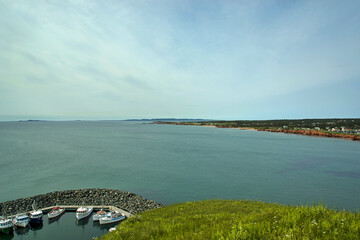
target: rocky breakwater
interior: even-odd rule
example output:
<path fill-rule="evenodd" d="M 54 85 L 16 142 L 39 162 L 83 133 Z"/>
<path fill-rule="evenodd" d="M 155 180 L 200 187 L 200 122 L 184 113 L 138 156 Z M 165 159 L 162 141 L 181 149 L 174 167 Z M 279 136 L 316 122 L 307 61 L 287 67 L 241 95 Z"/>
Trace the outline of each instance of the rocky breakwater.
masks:
<path fill-rule="evenodd" d="M 350 134 L 345 134 L 335 133 L 323 132 L 315 130 L 300 130 L 282 129 L 256 129 L 259 131 L 278 132 L 286 133 L 299 134 L 313 136 L 331 137 L 338 138 L 342 138 L 358 141 L 360 140 L 360 136 L 358 136 Z"/>
<path fill-rule="evenodd" d="M 73 190 L 57 191 L 25 198 L 0 203 L 0 213 L 3 213 L 7 215 L 13 215 L 17 213 L 22 213 L 30 211 L 32 204 L 35 200 L 37 208 L 43 208 L 58 205 L 85 205 L 102 206 L 100 205 L 109 206 L 114 206 L 127 211 L 132 214 L 134 214 L 148 210 L 162 207 L 163 205 L 154 201 L 146 199 L 133 193 L 118 190 L 108 189 L 80 189 L 78 190 Z"/>

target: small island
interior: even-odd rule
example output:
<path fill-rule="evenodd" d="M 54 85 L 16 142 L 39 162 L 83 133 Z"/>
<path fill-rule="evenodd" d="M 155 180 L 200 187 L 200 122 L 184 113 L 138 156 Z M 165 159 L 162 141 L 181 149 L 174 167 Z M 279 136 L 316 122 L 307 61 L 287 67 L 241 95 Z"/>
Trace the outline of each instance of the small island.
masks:
<path fill-rule="evenodd" d="M 247 120 L 225 121 L 194 121 L 190 122 L 174 121 L 153 121 L 154 124 L 188 125 L 195 126 L 202 126 L 222 128 L 233 128 L 243 130 L 252 130 L 272 132 L 278 132 L 304 135 L 311 136 L 317 136 L 348 139 L 356 141 L 360 140 L 360 118 L 355 118 L 353 119 L 294 119 L 272 120 Z"/>

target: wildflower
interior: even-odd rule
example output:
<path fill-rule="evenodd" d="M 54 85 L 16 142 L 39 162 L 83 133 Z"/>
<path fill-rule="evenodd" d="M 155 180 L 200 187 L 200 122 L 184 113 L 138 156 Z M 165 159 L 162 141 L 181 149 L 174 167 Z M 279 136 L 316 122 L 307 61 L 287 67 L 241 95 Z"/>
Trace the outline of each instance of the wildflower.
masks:
<path fill-rule="evenodd" d="M 311 223 L 312 224 L 317 225 L 317 223 L 314 219 Z"/>

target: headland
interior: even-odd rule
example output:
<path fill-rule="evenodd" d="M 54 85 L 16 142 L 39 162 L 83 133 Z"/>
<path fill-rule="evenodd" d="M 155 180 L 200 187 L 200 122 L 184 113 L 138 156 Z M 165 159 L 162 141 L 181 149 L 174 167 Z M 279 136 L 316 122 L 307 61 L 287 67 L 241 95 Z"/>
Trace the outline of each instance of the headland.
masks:
<path fill-rule="evenodd" d="M 308 136 L 315 136 L 347 139 L 356 141 L 360 141 L 360 119 L 292 119 L 286 120 L 253 120 L 231 121 L 209 121 L 179 122 L 157 121 L 152 122 L 155 124 L 186 125 L 225 128 L 231 128 L 243 130 L 250 130 L 285 133 L 305 135 Z"/>

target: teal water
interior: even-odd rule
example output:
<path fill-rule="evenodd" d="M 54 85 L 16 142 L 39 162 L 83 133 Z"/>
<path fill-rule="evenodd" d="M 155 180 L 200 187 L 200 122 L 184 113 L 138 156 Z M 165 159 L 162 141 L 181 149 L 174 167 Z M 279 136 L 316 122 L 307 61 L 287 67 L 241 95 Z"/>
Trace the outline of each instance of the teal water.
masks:
<path fill-rule="evenodd" d="M 39 240 L 74 239 L 91 239 L 95 237 L 99 237 L 102 235 L 107 233 L 110 228 L 115 226 L 117 224 L 101 225 L 100 226 L 99 222 L 92 222 L 92 215 L 85 219 L 78 221 L 75 216 L 75 212 L 65 212 L 61 217 L 54 219 L 49 220 L 45 214 L 42 225 L 38 225 L 33 227 L 29 226 L 25 228 L 18 228 L 14 230 L 13 235 L 8 235 L 0 234 L 0 239 L 8 240 L 9 239 L 13 240 L 17 239 L 26 240 L 30 240 L 35 239 Z"/>
<path fill-rule="evenodd" d="M 0 202 L 58 190 L 86 188 L 113 188 L 132 192 L 165 204 L 204 199 L 252 199 L 287 204 L 310 204 L 321 201 L 333 208 L 353 210 L 360 209 L 360 143 L 347 140 L 245 130 L 212 128 L 204 127 L 144 124 L 140 122 L 108 121 L 80 121 L 76 122 L 0 122 Z"/>

